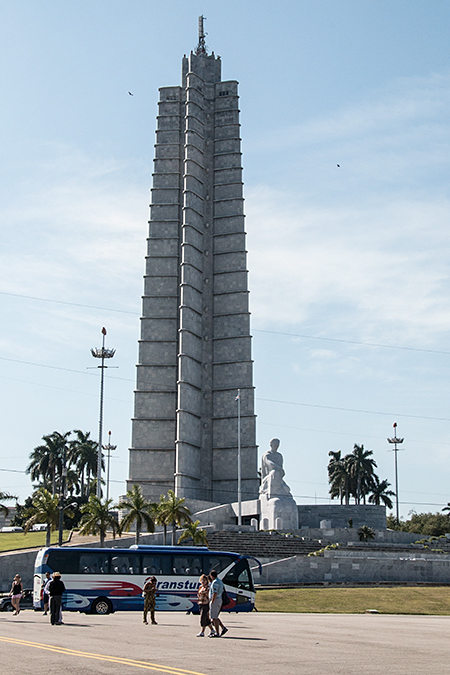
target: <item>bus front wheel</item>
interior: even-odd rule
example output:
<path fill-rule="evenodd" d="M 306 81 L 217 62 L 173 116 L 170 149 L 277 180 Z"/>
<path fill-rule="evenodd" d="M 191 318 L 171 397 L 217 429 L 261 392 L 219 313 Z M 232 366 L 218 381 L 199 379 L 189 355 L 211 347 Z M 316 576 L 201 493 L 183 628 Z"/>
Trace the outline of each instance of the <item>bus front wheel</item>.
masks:
<path fill-rule="evenodd" d="M 103 598 L 99 597 L 93 602 L 91 606 L 91 613 L 93 614 L 104 615 L 108 614 L 112 612 L 112 606 L 110 602 L 107 598 Z"/>

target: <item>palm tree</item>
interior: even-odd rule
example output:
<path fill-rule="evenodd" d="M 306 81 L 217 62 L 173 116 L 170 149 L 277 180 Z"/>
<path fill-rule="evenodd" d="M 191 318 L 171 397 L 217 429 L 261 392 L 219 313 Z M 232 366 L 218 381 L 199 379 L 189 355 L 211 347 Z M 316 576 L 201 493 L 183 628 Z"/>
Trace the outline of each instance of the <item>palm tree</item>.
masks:
<path fill-rule="evenodd" d="M 357 531 L 357 532 L 359 536 L 359 540 L 362 541 L 366 542 L 374 538 L 375 534 L 374 530 L 370 527 L 366 525 L 362 525 Z"/>
<path fill-rule="evenodd" d="M 395 496 L 395 492 L 388 489 L 391 484 L 385 479 L 381 481 L 379 480 L 378 476 L 374 475 L 372 483 L 370 487 L 371 494 L 368 499 L 369 503 L 372 503 L 376 505 L 380 505 L 381 501 L 387 508 L 392 509 L 393 507 L 393 503 L 390 497 Z"/>
<path fill-rule="evenodd" d="M 192 539 L 193 545 L 204 545 L 208 546 L 207 534 L 205 530 L 199 528 L 200 520 L 195 520 L 197 521 L 191 523 L 186 526 L 184 531 L 181 535 L 178 540 L 178 544 L 187 539 Z"/>
<path fill-rule="evenodd" d="M 90 438 L 90 432 L 85 432 L 78 429 L 74 430 L 76 437 L 70 444 L 70 462 L 75 465 L 80 474 L 81 488 L 81 496 L 88 496 L 90 493 L 90 478 L 97 475 L 98 461 L 98 443 Z M 104 460 L 102 456 L 102 469 L 104 469 Z"/>
<path fill-rule="evenodd" d="M 56 530 L 59 525 L 59 499 L 58 495 L 52 495 L 46 488 L 39 488 L 33 496 L 32 507 L 30 511 L 32 514 L 25 523 L 24 531 L 27 533 L 35 523 L 47 523 L 46 538 L 46 547 L 50 546 L 51 532 Z"/>
<path fill-rule="evenodd" d="M 58 475 L 61 479 L 63 466 L 63 459 L 64 451 L 69 452 L 68 439 L 70 432 L 62 434 L 56 431 L 51 434 L 41 437 L 46 443 L 36 447 L 30 454 L 30 463 L 25 472 L 30 474 L 33 481 L 43 480 L 43 487 L 49 487 L 51 485 L 53 496 L 56 492 L 56 480 Z"/>
<path fill-rule="evenodd" d="M 167 542 L 167 527 L 169 523 L 167 513 L 166 503 L 166 499 L 164 495 L 160 495 L 160 499 L 159 503 L 155 506 L 155 520 L 156 524 L 163 526 L 163 545 L 166 546 Z"/>
<path fill-rule="evenodd" d="M 135 544 L 138 545 L 140 533 L 144 523 L 148 532 L 154 532 L 156 504 L 146 500 L 143 495 L 140 485 L 135 485 L 127 493 L 126 497 L 119 502 L 118 509 L 126 509 L 128 512 L 121 521 L 120 525 L 122 531 L 128 532 L 135 521 L 136 523 Z"/>
<path fill-rule="evenodd" d="M 349 503 L 350 497 L 354 490 L 353 487 L 354 481 L 351 474 L 350 468 L 349 455 L 348 455 L 341 459 L 341 451 L 331 451 L 328 453 L 331 458 L 328 465 L 328 473 L 330 485 L 330 491 L 331 498 L 339 497 L 341 505 L 344 501 L 347 506 Z"/>
<path fill-rule="evenodd" d="M 114 535 L 121 532 L 120 526 L 117 520 L 110 512 L 113 500 L 109 499 L 103 501 L 94 495 L 91 495 L 88 502 L 81 507 L 82 517 L 80 523 L 80 529 L 79 531 L 81 535 L 100 534 L 100 546 L 104 547 L 106 532 L 109 527 L 113 530 Z"/>
<path fill-rule="evenodd" d="M 356 444 L 354 446 L 353 453 L 349 456 L 350 472 L 356 483 L 355 503 L 360 504 L 362 498 L 364 503 L 374 472 L 374 467 L 377 466 L 375 461 L 370 457 L 373 455 L 373 451 L 364 449 L 364 445 L 360 446 Z"/>
<path fill-rule="evenodd" d="M 192 522 L 190 516 L 190 511 L 184 504 L 186 499 L 176 497 L 173 490 L 168 490 L 167 498 L 162 496 L 158 505 L 158 513 L 157 518 L 161 524 L 172 524 L 172 546 L 175 546 L 175 534 L 177 524 L 180 528 L 184 524 L 189 524 Z"/>
<path fill-rule="evenodd" d="M 9 511 L 8 507 L 1 502 L 5 501 L 17 500 L 19 498 L 4 491 L 0 491 L 0 513 L 2 513 L 6 516 L 8 515 Z"/>

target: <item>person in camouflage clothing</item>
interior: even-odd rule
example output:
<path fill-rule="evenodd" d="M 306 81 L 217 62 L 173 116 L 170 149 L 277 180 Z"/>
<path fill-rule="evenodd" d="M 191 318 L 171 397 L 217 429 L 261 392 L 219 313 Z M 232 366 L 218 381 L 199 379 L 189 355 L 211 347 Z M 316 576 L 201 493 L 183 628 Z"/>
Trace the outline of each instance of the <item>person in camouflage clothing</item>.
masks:
<path fill-rule="evenodd" d="M 157 578 L 153 576 L 146 582 L 143 588 L 144 603 L 143 620 L 143 624 L 148 624 L 147 617 L 148 612 L 150 612 L 151 622 L 153 625 L 157 625 L 155 618 L 156 592 L 157 582 Z"/>

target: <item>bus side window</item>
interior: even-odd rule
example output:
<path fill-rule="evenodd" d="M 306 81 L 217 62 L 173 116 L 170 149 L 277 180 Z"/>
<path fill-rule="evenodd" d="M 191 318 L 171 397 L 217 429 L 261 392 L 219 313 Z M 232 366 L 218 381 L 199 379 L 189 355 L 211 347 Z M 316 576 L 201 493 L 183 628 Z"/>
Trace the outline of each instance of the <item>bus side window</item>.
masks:
<path fill-rule="evenodd" d="M 107 574 L 109 571 L 109 561 L 107 555 L 95 553 L 89 553 L 88 552 L 80 554 L 79 567 L 79 573 L 84 574 Z"/>
<path fill-rule="evenodd" d="M 200 558 L 198 556 L 188 555 L 173 555 L 173 573 L 178 575 L 185 576 L 199 576 L 201 572 L 202 567 Z"/>
<path fill-rule="evenodd" d="M 142 573 L 149 575 L 168 575 L 172 574 L 170 564 L 171 556 L 166 554 L 144 554 L 142 557 Z"/>
<path fill-rule="evenodd" d="M 230 556 L 208 555 L 204 557 L 204 567 L 203 572 L 208 575 L 210 571 L 214 569 L 219 573 L 229 567 L 237 559 Z"/>

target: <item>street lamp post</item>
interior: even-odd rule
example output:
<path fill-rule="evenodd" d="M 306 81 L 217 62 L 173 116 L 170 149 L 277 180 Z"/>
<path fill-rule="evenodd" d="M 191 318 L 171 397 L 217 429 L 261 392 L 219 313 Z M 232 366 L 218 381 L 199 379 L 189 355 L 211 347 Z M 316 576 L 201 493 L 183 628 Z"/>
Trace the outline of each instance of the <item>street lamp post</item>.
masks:
<path fill-rule="evenodd" d="M 59 513 L 59 528 L 58 545 L 62 547 L 63 539 L 63 522 L 64 506 L 65 492 L 67 472 L 66 459 L 66 448 L 65 443 L 63 449 L 62 468 L 60 490 Z"/>
<path fill-rule="evenodd" d="M 110 471 L 110 464 L 111 452 L 115 450 L 118 447 L 115 445 L 111 445 L 111 431 L 109 431 L 108 434 L 108 444 L 102 447 L 106 452 L 107 450 L 107 485 L 106 498 L 108 501 L 109 497 L 109 493 Z"/>
<path fill-rule="evenodd" d="M 109 367 L 105 363 L 105 359 L 112 359 L 115 353 L 115 349 L 105 349 L 105 337 L 107 333 L 106 329 L 103 327 L 101 332 L 103 336 L 102 348 L 91 348 L 91 353 L 94 358 L 101 359 L 101 365 L 98 366 L 101 370 L 100 399 L 99 424 L 98 452 L 97 471 L 97 490 L 96 492 L 98 499 L 101 499 L 101 482 L 102 460 L 102 443 L 103 421 L 103 407 L 104 385 L 104 370 Z"/>
<path fill-rule="evenodd" d="M 241 410 L 240 389 L 239 389 L 236 397 L 238 413 L 237 416 L 237 441 L 238 445 L 237 464 L 237 477 L 238 505 L 238 526 L 242 526 L 242 504 L 241 481 Z"/>
<path fill-rule="evenodd" d="M 399 449 L 396 445 L 400 445 L 404 442 L 404 438 L 398 438 L 396 435 L 397 428 L 397 424 L 395 421 L 393 425 L 394 431 L 394 438 L 387 438 L 388 443 L 393 444 L 394 448 L 393 450 L 395 458 L 395 470 L 396 504 L 396 518 L 398 524 L 399 522 L 399 505 L 398 482 L 398 477 L 397 454 Z"/>

